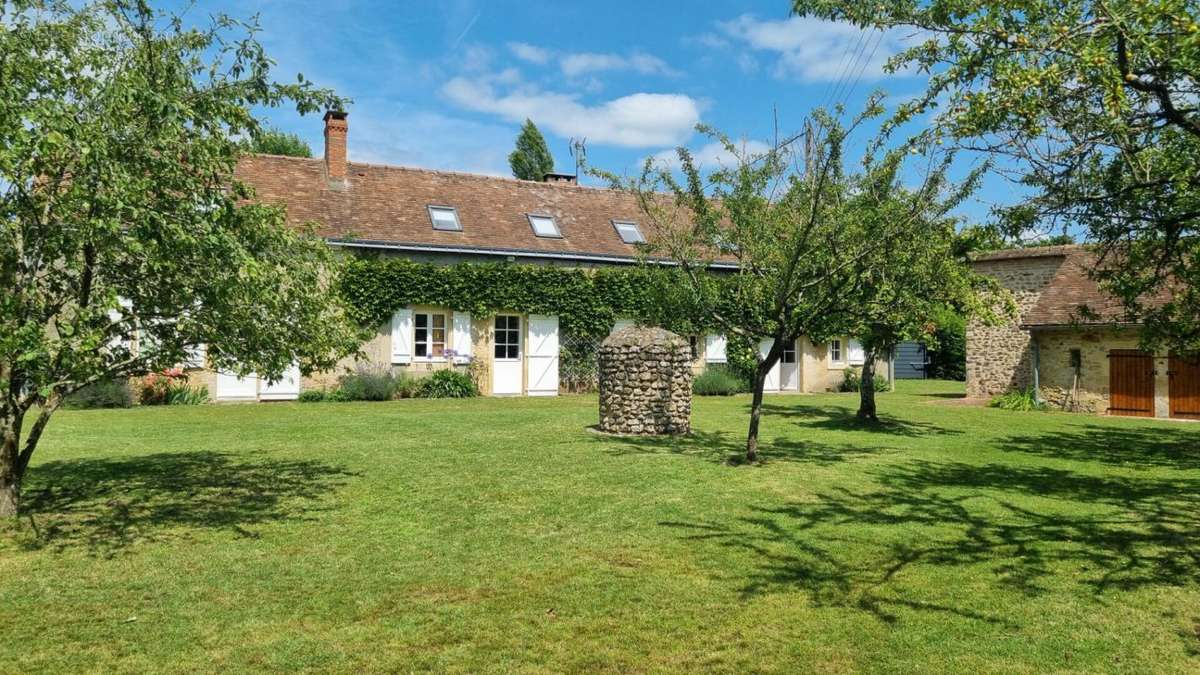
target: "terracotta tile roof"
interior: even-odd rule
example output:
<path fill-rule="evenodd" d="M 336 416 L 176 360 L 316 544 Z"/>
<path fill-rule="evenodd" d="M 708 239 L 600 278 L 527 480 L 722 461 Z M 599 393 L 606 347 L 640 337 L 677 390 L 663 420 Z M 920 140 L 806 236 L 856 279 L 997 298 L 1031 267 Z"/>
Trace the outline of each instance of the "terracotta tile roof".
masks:
<path fill-rule="evenodd" d="M 993 251 L 972 255 L 970 260 L 980 262 L 987 261 L 1021 259 L 1066 256 L 1082 250 L 1084 246 L 1077 245 L 1065 245 L 1008 249 Z"/>
<path fill-rule="evenodd" d="M 637 247 L 623 242 L 611 222 L 615 220 L 641 221 L 640 210 L 633 196 L 619 191 L 580 186 L 568 183 L 545 183 L 478 175 L 376 165 L 352 162 L 348 166 L 348 179 L 343 186 L 326 179 L 323 160 L 252 154 L 242 159 L 237 168 L 236 177 L 255 188 L 260 201 L 285 204 L 290 223 L 316 222 L 318 234 L 331 239 L 390 244 L 594 256 L 636 257 Z M 427 207 L 431 205 L 455 207 L 463 230 L 459 232 L 433 230 Z M 537 237 L 533 232 L 526 214 L 554 216 L 562 238 Z"/>
<path fill-rule="evenodd" d="M 1128 316 L 1121 302 L 1109 293 L 1105 292 L 1091 276 L 1098 263 L 1098 255 L 1089 247 L 1082 245 L 1022 248 L 991 252 L 971 257 L 974 262 L 1001 261 L 1061 257 L 1063 261 L 1042 292 L 1036 304 L 1021 320 L 1023 327 L 1039 327 L 1138 323 L 1136 318 Z"/>

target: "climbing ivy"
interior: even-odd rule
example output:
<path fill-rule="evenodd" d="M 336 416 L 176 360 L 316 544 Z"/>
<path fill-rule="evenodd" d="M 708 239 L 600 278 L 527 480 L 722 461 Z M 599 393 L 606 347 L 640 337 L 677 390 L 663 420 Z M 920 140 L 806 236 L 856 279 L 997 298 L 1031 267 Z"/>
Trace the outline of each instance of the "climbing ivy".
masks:
<path fill-rule="evenodd" d="M 366 257 L 351 259 L 339 279 L 338 289 L 350 307 L 353 318 L 365 328 L 374 328 L 388 321 L 397 309 L 416 304 L 433 305 L 483 316 L 504 311 L 557 315 L 564 334 L 599 337 L 608 333 L 616 317 L 630 318 L 686 334 L 697 334 L 710 327 L 701 313 L 680 295 L 679 271 L 669 268 L 641 266 L 589 270 L 538 265 L 503 263 L 437 265 L 398 258 Z"/>

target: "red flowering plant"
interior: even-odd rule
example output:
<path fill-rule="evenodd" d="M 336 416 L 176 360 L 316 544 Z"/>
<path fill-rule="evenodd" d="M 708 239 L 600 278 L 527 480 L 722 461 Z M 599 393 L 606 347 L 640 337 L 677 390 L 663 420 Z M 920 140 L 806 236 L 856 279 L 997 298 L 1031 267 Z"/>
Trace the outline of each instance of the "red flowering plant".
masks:
<path fill-rule="evenodd" d="M 138 399 L 141 405 L 167 405 L 170 393 L 175 385 L 186 383 L 187 377 L 181 368 L 169 368 L 149 375 L 141 379 L 138 391 Z"/>

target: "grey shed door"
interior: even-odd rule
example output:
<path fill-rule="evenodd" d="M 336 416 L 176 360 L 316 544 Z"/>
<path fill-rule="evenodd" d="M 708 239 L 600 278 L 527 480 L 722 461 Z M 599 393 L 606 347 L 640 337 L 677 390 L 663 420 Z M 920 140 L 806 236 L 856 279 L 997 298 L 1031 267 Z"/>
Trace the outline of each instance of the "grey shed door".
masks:
<path fill-rule="evenodd" d="M 926 353 L 924 345 L 918 342 L 903 342 L 897 346 L 895 360 L 895 373 L 897 379 L 923 379 L 927 376 L 925 370 L 926 364 Z"/>

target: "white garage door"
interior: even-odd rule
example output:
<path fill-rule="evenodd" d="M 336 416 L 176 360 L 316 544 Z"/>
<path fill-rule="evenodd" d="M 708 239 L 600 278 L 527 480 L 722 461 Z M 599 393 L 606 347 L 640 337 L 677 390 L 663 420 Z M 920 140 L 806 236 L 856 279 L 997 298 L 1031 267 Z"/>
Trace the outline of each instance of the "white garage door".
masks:
<path fill-rule="evenodd" d="M 258 392 L 258 378 L 256 373 L 241 377 L 231 373 L 218 372 L 216 383 L 216 399 L 221 400 L 256 400 Z"/>
<path fill-rule="evenodd" d="M 294 400 L 298 398 L 300 391 L 300 372 L 297 363 L 288 368 L 278 382 L 264 382 L 259 397 L 263 400 Z"/>

